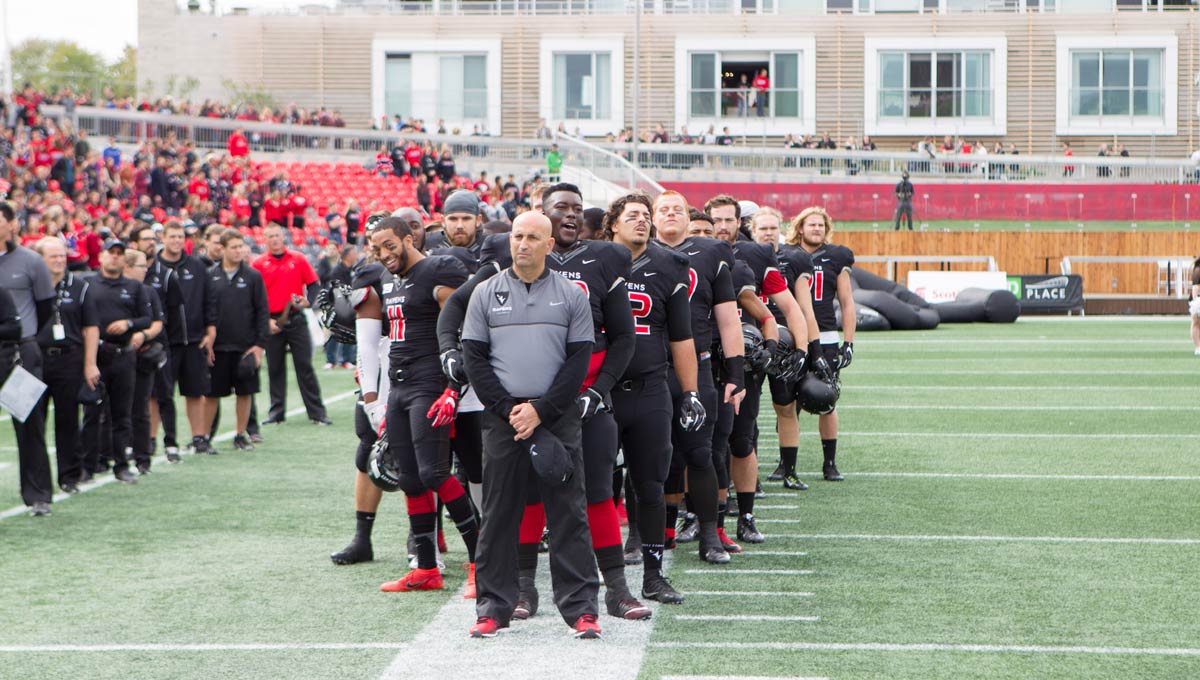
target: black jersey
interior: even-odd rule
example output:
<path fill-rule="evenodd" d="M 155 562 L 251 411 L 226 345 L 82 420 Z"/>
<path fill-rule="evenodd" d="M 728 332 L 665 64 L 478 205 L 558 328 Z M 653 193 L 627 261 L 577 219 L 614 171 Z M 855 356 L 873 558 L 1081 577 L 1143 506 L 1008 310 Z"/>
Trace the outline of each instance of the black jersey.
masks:
<path fill-rule="evenodd" d="M 660 380 L 665 379 L 669 353 L 668 343 L 688 339 L 692 336 L 688 296 L 689 282 L 689 262 L 683 257 L 652 241 L 640 256 L 632 262 L 630 277 L 626 282 L 636 335 L 636 353 L 623 374 L 625 379 Z"/>
<path fill-rule="evenodd" d="M 464 261 L 464 265 L 469 260 L 473 263 L 467 266 L 473 272 L 476 268 L 479 261 L 481 248 L 484 238 L 484 234 L 478 232 L 472 244 L 466 247 L 454 246 L 447 240 L 444 230 L 426 234 L 425 251 L 427 255 L 452 255 Z"/>
<path fill-rule="evenodd" d="M 479 259 L 479 267 L 492 265 L 498 272 L 512 266 L 509 233 L 487 235 L 483 238 L 480 246 Z"/>
<path fill-rule="evenodd" d="M 786 282 L 789 290 L 794 292 L 797 281 L 806 276 L 811 278 L 813 271 L 811 257 L 802 247 L 793 245 L 780 245 L 776 253 L 780 266 L 780 271 Z M 764 301 L 779 325 L 786 325 L 786 321 L 782 312 L 775 303 L 768 299 Z"/>
<path fill-rule="evenodd" d="M 749 291 L 758 296 L 758 289 L 753 272 L 745 262 L 739 259 L 735 261 L 734 267 L 732 271 L 732 278 L 735 296 L 740 296 L 743 291 Z M 749 316 L 743 314 L 742 306 L 738 305 L 737 311 L 739 318 L 745 321 L 754 322 Z"/>
<path fill-rule="evenodd" d="M 811 291 L 814 314 L 820 331 L 834 331 L 838 329 L 834 306 L 837 295 L 837 280 L 842 271 L 850 268 L 854 263 L 854 253 L 845 246 L 826 244 L 811 253 L 812 272 Z"/>
<path fill-rule="evenodd" d="M 480 253 L 482 242 L 478 239 L 475 244 L 469 248 L 455 246 L 438 249 L 436 252 L 430 254 L 445 256 L 451 256 L 461 261 L 471 275 L 479 269 Z"/>
<path fill-rule="evenodd" d="M 381 295 L 390 347 L 389 357 L 393 369 L 420 361 L 429 361 L 437 364 L 439 355 L 436 328 L 440 307 L 436 298 L 436 291 L 441 287 L 458 288 L 468 279 L 467 269 L 458 259 L 448 256 L 427 256 L 412 266 L 405 276 L 384 276 L 381 288 Z"/>
<path fill-rule="evenodd" d="M 604 332 L 604 306 L 606 298 L 614 288 L 623 288 L 631 273 L 631 257 L 628 248 L 609 242 L 580 240 L 570 249 L 562 253 L 551 252 L 546 261 L 546 267 L 582 287 L 588 298 L 594 326 L 594 353 L 607 349 L 607 338 Z"/>
<path fill-rule="evenodd" d="M 756 293 L 762 296 L 767 296 L 788 290 L 787 283 L 780 271 L 780 265 L 772 245 L 745 241 L 739 241 L 733 244 L 733 249 L 737 259 L 746 263 L 755 277 Z"/>
<path fill-rule="evenodd" d="M 735 259 L 732 248 L 727 242 L 709 238 L 689 237 L 675 247 L 659 244 L 685 257 L 689 260 L 689 293 L 692 333 L 697 352 L 707 351 L 715 339 L 719 339 L 719 333 L 714 332 L 716 321 L 713 314 L 713 307 L 717 304 L 735 300 L 736 296 L 732 285 L 731 272 Z"/>

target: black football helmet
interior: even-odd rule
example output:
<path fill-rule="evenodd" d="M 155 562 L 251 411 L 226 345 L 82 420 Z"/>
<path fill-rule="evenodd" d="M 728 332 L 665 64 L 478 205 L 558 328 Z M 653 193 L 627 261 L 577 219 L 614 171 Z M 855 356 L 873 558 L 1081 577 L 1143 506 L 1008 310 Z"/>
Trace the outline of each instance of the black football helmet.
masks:
<path fill-rule="evenodd" d="M 803 372 L 805 364 L 806 356 L 802 351 L 798 352 L 790 332 L 785 326 L 780 326 L 778 330 L 779 334 L 779 340 L 770 364 L 767 368 L 767 374 L 779 380 L 792 381 L 798 379 Z"/>
<path fill-rule="evenodd" d="M 761 330 L 755 325 L 750 323 L 742 323 L 742 331 L 744 346 L 745 367 L 751 371 L 760 373 L 768 367 L 772 359 L 771 353 L 767 350 Z"/>
<path fill-rule="evenodd" d="M 827 382 L 822 380 L 812 373 L 808 373 L 800 382 L 797 392 L 797 398 L 801 408 L 806 412 L 816 415 L 823 415 L 832 413 L 840 396 L 840 385 L 837 381 Z"/>
<path fill-rule="evenodd" d="M 319 311 L 318 319 L 321 326 L 330 331 L 332 337 L 335 341 L 345 344 L 356 344 L 355 325 L 356 314 L 351 300 L 352 290 L 344 284 L 334 284 L 330 287 L 321 289 L 316 298 L 316 306 Z"/>
<path fill-rule="evenodd" d="M 368 476 L 373 484 L 385 492 L 394 492 L 400 490 L 400 475 L 391 456 L 385 434 L 377 439 L 373 446 L 368 462 Z"/>

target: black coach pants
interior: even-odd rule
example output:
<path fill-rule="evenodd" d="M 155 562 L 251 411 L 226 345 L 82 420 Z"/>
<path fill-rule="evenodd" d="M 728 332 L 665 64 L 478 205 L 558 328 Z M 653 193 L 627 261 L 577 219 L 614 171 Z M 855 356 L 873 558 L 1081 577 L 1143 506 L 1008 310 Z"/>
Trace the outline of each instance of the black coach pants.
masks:
<path fill-rule="evenodd" d="M 150 436 L 150 424 L 149 401 L 156 377 L 157 365 L 147 363 L 142 357 L 136 357 L 136 367 L 131 410 L 131 448 L 134 460 L 139 465 L 149 466 L 153 453 L 153 442 Z"/>
<path fill-rule="evenodd" d="M 526 501 L 528 485 L 536 484 L 545 507 L 550 535 L 550 563 L 554 600 L 564 621 L 571 626 L 584 614 L 597 615 L 599 583 L 586 515 L 580 419 L 571 412 L 546 427 L 561 440 L 574 462 L 576 473 L 563 485 L 548 485 L 535 475 L 525 443 L 514 441 L 515 431 L 507 421 L 489 412 L 483 412 L 483 491 L 482 524 L 476 558 L 477 615 L 492 617 L 503 625 L 509 622 L 518 597 L 518 566 L 517 551 L 520 525 Z"/>
<path fill-rule="evenodd" d="M 267 336 L 266 351 L 269 379 L 270 406 L 267 416 L 269 420 L 283 421 L 287 410 L 286 405 L 287 381 L 285 361 L 287 352 L 291 353 L 301 397 L 310 420 L 326 417 L 326 411 L 321 397 L 319 385 L 312 364 L 313 348 L 312 341 L 304 315 L 297 313 L 281 329 L 279 333 Z"/>
<path fill-rule="evenodd" d="M 44 410 L 35 407 L 23 424 L 15 418 L 10 418 L 13 424 L 17 442 L 20 472 L 21 495 L 26 505 L 32 505 L 37 502 L 52 502 L 53 492 L 48 454 L 45 439 L 45 425 Z M 34 338 L 30 337 L 21 341 L 18 350 L 23 368 L 40 379 L 44 376 L 41 351 Z"/>
<path fill-rule="evenodd" d="M 106 390 L 104 401 L 100 405 L 86 408 L 83 432 L 83 445 L 86 461 L 93 465 L 93 469 L 100 469 L 100 460 L 105 456 L 113 461 L 113 473 L 128 469 L 129 465 L 126 450 L 131 440 L 131 415 L 135 385 L 136 357 L 132 351 L 123 350 L 114 356 L 98 358 L 99 367 Z M 101 422 L 105 418 L 112 430 L 107 432 Z"/>
<path fill-rule="evenodd" d="M 52 399 L 55 405 L 54 424 L 57 467 L 57 481 L 59 486 L 78 482 L 83 472 L 83 458 L 79 443 L 79 411 L 78 394 L 83 383 L 84 353 L 81 347 L 68 345 L 64 347 L 52 347 L 43 349 L 43 367 L 44 381 L 47 385 L 47 391 L 41 405 L 44 419 L 48 412 L 49 404 Z"/>

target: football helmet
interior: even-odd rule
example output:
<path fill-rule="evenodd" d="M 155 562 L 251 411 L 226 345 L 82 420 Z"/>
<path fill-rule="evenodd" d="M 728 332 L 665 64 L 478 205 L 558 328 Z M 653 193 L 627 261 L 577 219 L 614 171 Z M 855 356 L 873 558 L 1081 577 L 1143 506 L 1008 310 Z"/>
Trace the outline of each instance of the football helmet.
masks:
<path fill-rule="evenodd" d="M 352 290 L 344 284 L 334 284 L 327 288 L 323 288 L 318 294 L 315 301 L 319 314 L 318 318 L 321 326 L 330 331 L 332 338 L 339 343 L 348 344 L 355 344 L 355 324 L 356 314 L 351 299 Z"/>
<path fill-rule="evenodd" d="M 832 382 L 825 382 L 812 373 L 808 373 L 801 381 L 797 390 L 797 398 L 801 408 L 805 411 L 817 415 L 823 415 L 832 413 L 840 396 L 840 385 L 836 380 Z"/>
<path fill-rule="evenodd" d="M 768 367 L 772 360 L 772 354 L 767 350 L 762 332 L 756 325 L 749 323 L 742 323 L 742 332 L 744 347 L 745 366 L 751 371 L 760 373 Z"/>
<path fill-rule="evenodd" d="M 373 447 L 368 462 L 368 476 L 372 483 L 383 491 L 388 492 L 394 492 L 400 490 L 400 475 L 389 452 L 386 433 L 378 437 Z"/>

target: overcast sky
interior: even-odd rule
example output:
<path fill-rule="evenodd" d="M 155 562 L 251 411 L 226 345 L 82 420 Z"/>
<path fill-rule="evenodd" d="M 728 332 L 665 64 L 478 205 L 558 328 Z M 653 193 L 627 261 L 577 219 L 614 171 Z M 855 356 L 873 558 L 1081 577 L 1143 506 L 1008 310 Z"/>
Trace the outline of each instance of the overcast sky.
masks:
<path fill-rule="evenodd" d="M 98 52 L 110 61 L 118 60 L 125 45 L 137 45 L 137 0 L 0 0 L 0 10 L 7 4 L 7 22 L 0 16 L 9 40 L 14 45 L 30 38 L 61 39 L 73 41 L 92 51 Z M 219 13 L 225 13 L 232 7 L 245 7 L 259 9 L 269 9 L 295 7 L 301 4 L 333 4 L 333 0 L 218 0 L 217 5 Z M 208 11 L 209 0 L 201 0 L 204 11 Z M 186 0 L 178 0 L 179 6 L 186 6 Z"/>

